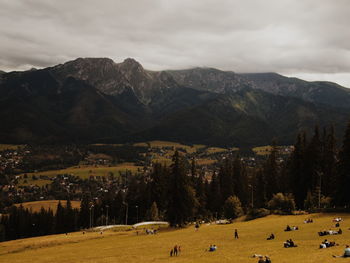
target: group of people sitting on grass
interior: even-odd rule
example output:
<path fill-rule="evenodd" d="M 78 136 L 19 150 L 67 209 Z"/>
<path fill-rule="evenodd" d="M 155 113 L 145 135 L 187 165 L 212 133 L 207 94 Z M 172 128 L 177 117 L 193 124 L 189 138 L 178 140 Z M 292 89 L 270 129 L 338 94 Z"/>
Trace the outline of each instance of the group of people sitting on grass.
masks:
<path fill-rule="evenodd" d="M 263 256 L 260 256 L 258 262 L 259 263 L 271 263 L 271 261 L 269 257 L 267 256 L 265 256 L 265 261 Z"/>
<path fill-rule="evenodd" d="M 268 236 L 267 240 L 271 240 L 275 239 L 275 236 L 272 232 L 269 237 Z"/>
<path fill-rule="evenodd" d="M 306 223 L 313 223 L 313 219 L 309 218 L 307 219 L 306 220 L 305 218 L 304 223 L 308 224 Z"/>
<path fill-rule="evenodd" d="M 271 261 L 270 257 L 266 255 L 267 256 L 264 256 L 260 254 L 253 254 L 252 257 L 255 258 L 259 258 L 258 263 L 271 263 Z M 264 259 L 265 257 L 265 261 Z"/>
<path fill-rule="evenodd" d="M 290 231 L 299 230 L 298 226 L 294 226 L 290 227 L 291 226 L 287 225 L 285 230 L 283 231 Z"/>
<path fill-rule="evenodd" d="M 333 241 L 328 241 L 326 238 L 320 245 L 319 247 L 320 249 L 327 248 L 335 246 L 336 246 L 340 245 L 338 244 Z"/>
<path fill-rule="evenodd" d="M 288 248 L 297 247 L 297 246 L 292 239 L 288 239 L 290 240 L 286 240 L 284 243 L 284 248 Z"/>
<path fill-rule="evenodd" d="M 217 250 L 217 246 L 214 244 L 215 245 L 210 245 L 208 250 L 209 252 L 213 252 Z"/>
<path fill-rule="evenodd" d="M 337 217 L 333 219 L 333 222 L 340 222 L 344 220 L 340 217 Z"/>
<path fill-rule="evenodd" d="M 318 232 L 319 237 L 320 236 L 331 235 L 338 235 L 342 234 L 342 229 L 338 228 L 340 229 L 338 231 L 332 230 L 327 230 Z"/>
<path fill-rule="evenodd" d="M 146 229 L 145 232 L 147 235 L 157 234 L 158 230 L 156 229 Z"/>

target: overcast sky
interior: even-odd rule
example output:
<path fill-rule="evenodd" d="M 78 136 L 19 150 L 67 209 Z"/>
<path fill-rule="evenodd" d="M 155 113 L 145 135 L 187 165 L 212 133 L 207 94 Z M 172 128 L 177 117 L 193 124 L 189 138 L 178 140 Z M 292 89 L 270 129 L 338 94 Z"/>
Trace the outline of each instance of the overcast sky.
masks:
<path fill-rule="evenodd" d="M 302 77 L 308 80 L 329 80 L 350 87 L 350 0 L 163 0 L 4 0 L 0 0 L 0 69 L 7 71 L 50 66 L 80 57 L 108 57 L 119 63 L 127 57 L 132 57 L 139 61 L 145 68 L 154 70 L 187 68 L 198 66 L 204 66 L 239 72 L 276 72 L 290 76 Z"/>

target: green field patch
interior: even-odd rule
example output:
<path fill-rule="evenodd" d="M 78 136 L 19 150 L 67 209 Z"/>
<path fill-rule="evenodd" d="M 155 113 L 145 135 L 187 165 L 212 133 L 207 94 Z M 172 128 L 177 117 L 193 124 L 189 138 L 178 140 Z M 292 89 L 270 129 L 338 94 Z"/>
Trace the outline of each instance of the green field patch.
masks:
<path fill-rule="evenodd" d="M 200 166 L 205 165 L 210 165 L 215 163 L 218 161 L 211 159 L 197 159 L 196 162 L 196 164 Z"/>
<path fill-rule="evenodd" d="M 0 151 L 9 150 L 16 150 L 22 147 L 23 147 L 23 145 L 19 145 L 7 144 L 0 144 Z"/>
<path fill-rule="evenodd" d="M 206 152 L 209 154 L 221 153 L 229 151 L 227 149 L 218 147 L 210 147 L 206 149 Z"/>
<path fill-rule="evenodd" d="M 17 186 L 28 186 L 35 185 L 41 187 L 52 183 L 52 181 L 51 180 L 41 179 L 37 179 L 35 180 L 31 178 L 33 177 L 23 178 L 22 176 L 22 178 L 18 180 L 18 182 Z"/>
<path fill-rule="evenodd" d="M 72 175 L 77 176 L 83 179 L 87 179 L 91 176 L 101 176 L 105 177 L 113 173 L 114 176 L 118 176 L 119 174 L 124 172 L 129 171 L 134 174 L 143 169 L 143 166 L 135 166 L 134 163 L 123 163 L 118 165 L 112 166 L 79 166 L 58 170 L 54 170 L 32 173 L 27 173 L 28 178 L 34 175 L 38 177 L 41 175 L 51 178 L 59 174 L 68 174 Z M 24 179 L 24 174 L 19 175 Z"/>
<path fill-rule="evenodd" d="M 25 202 L 20 204 L 16 204 L 14 205 L 18 207 L 21 205 L 26 209 L 32 210 L 32 212 L 38 212 L 40 211 L 42 207 L 46 210 L 48 210 L 50 209 L 55 213 L 57 209 L 57 207 L 59 200 L 45 200 L 41 201 Z M 80 201 L 71 201 L 72 208 L 75 208 L 80 209 Z M 61 204 L 64 206 L 66 206 L 66 200 L 61 200 Z"/>

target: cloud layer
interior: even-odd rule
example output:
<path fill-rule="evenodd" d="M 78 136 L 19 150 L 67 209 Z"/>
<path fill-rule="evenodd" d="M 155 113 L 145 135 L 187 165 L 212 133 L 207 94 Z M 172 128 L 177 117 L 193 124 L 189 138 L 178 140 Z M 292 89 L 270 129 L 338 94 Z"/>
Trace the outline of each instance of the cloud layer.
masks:
<path fill-rule="evenodd" d="M 127 57 L 132 57 L 140 61 L 146 68 L 155 70 L 187 68 L 197 66 L 207 66 L 239 72 L 268 72 L 272 71 L 294 76 L 304 76 L 308 79 L 329 79 L 350 87 L 350 35 L 348 31 L 350 20 L 348 13 L 350 6 L 349 0 L 305 0 L 301 1 L 289 0 L 199 0 L 99 0 L 60 0 L 0 0 L 0 28 L 1 42 L 0 70 L 14 70 L 49 66 L 80 57 L 109 57 L 119 62 Z"/>

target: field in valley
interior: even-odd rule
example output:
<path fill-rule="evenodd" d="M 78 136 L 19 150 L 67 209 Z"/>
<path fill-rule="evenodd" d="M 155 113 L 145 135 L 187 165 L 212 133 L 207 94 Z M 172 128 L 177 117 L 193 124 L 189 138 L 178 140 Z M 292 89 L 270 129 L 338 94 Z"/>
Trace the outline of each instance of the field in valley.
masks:
<path fill-rule="evenodd" d="M 39 179 L 39 176 L 46 176 L 49 178 L 53 177 L 59 174 L 70 174 L 79 177 L 83 179 L 87 179 L 91 176 L 107 176 L 112 172 L 116 177 L 120 173 L 124 173 L 129 170 L 132 174 L 142 170 L 143 167 L 134 165 L 134 163 L 123 163 L 118 165 L 112 166 L 79 166 L 58 170 L 52 170 L 40 172 L 32 173 L 27 173 L 27 178 L 24 178 L 24 174 L 19 175 L 20 177 L 18 186 L 19 185 L 21 186 L 33 184 L 40 186 L 51 183 L 51 180 Z M 38 179 L 36 180 L 32 180 L 34 174 Z"/>
<path fill-rule="evenodd" d="M 22 203 L 22 206 L 26 209 L 32 210 L 32 212 L 39 212 L 42 206 L 45 210 L 51 209 L 55 214 L 59 200 L 42 200 L 44 201 L 40 201 L 26 202 Z M 72 208 L 80 208 L 80 201 L 71 201 Z M 64 206 L 66 206 L 66 200 L 61 200 L 61 204 Z M 20 204 L 15 204 L 18 206 L 20 206 Z"/>
<path fill-rule="evenodd" d="M 350 215 L 340 215 L 345 220 L 340 224 L 344 234 L 324 237 L 318 237 L 317 231 L 333 228 L 332 218 L 339 215 L 327 214 L 314 214 L 312 215 L 282 216 L 275 215 L 247 222 L 241 222 L 225 225 L 202 225 L 197 233 L 193 227 L 177 230 L 164 230 L 156 235 L 136 234 L 135 230 L 129 231 L 115 232 L 111 230 L 104 232 L 101 236 L 100 232 L 88 232 L 84 235 L 80 232 L 51 236 L 25 239 L 0 243 L 0 262 L 9 262 L 13 263 L 26 262 L 36 262 L 40 263 L 57 262 L 65 263 L 119 262 L 127 263 L 136 262 L 182 262 L 205 263 L 237 262 L 244 263 L 257 262 L 257 258 L 250 258 L 255 253 L 271 256 L 272 262 L 285 263 L 303 262 L 304 263 L 349 261 L 345 259 L 334 259 L 331 254 L 343 254 L 344 245 L 350 243 Z M 319 243 L 325 239 L 337 242 L 340 246 L 324 249 L 318 249 Z M 180 256 L 169 258 L 169 251 L 176 244 L 181 245 L 182 251 Z M 283 248 L 283 242 L 291 237 L 299 247 L 293 248 Z M 283 231 L 287 224 L 299 226 L 300 230 L 289 232 Z M 207 252 L 206 250 L 210 244 L 215 244 L 219 249 L 215 252 Z M 303 220 L 308 217 L 314 218 L 314 224 L 304 224 Z M 233 232 L 236 227 L 239 232 L 240 238 L 234 241 Z M 276 236 L 275 240 L 267 241 L 266 237 L 273 232 Z"/>

